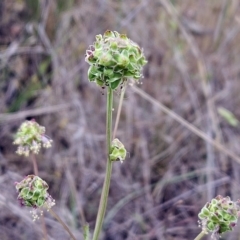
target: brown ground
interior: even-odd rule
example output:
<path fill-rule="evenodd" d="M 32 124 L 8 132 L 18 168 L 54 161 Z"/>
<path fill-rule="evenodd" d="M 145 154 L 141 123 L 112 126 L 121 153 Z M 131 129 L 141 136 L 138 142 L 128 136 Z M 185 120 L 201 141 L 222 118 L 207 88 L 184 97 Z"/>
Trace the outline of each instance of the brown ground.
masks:
<path fill-rule="evenodd" d="M 143 91 L 138 95 L 130 85 L 127 90 L 117 136 L 125 145 L 129 153 L 125 164 L 114 163 L 109 200 L 102 239 L 107 240 L 165 240 L 189 240 L 194 238 L 199 232 L 197 215 L 202 206 L 210 199 L 219 194 L 228 195 L 236 201 L 240 196 L 239 138 L 240 97 L 240 5 L 238 0 L 187 0 L 183 1 L 153 0 L 109 1 L 99 0 L 86 1 L 42 0 L 0 0 L 0 7 L 0 240 L 43 240 L 41 221 L 33 223 L 28 209 L 21 208 L 16 199 L 17 195 L 14 186 L 14 182 L 33 172 L 30 160 L 15 154 L 16 146 L 12 145 L 14 133 L 23 120 L 35 118 L 41 125 L 46 126 L 47 133 L 54 141 L 54 146 L 38 155 L 39 175 L 51 185 L 49 192 L 56 200 L 55 210 L 70 227 L 78 239 L 83 239 L 81 232 L 85 219 L 93 232 L 105 169 L 105 102 L 106 94 L 94 84 L 89 83 L 87 77 L 87 65 L 84 60 L 85 51 L 94 40 L 95 34 L 101 34 L 108 29 L 124 33 L 144 48 L 148 63 L 144 69 L 143 85 L 135 85 Z M 59 224 L 46 212 L 45 219 L 49 239 L 61 240 L 70 239 Z M 236 240 L 240 238 L 240 230 L 237 226 L 235 231 L 224 235 L 222 239 Z M 165 114 L 159 107 L 158 102 L 167 106 L 172 112 Z M 193 132 L 190 123 L 204 133 L 205 140 L 198 136 L 200 132 Z M 217 149 L 205 139 L 213 139 L 222 145 Z M 120 95 L 118 90 L 115 95 L 115 117 Z M 156 102 L 148 102 L 143 92 L 152 96 Z M 181 122 L 178 117 L 184 118 L 187 122 Z M 233 115 L 225 114 L 228 109 Z"/>

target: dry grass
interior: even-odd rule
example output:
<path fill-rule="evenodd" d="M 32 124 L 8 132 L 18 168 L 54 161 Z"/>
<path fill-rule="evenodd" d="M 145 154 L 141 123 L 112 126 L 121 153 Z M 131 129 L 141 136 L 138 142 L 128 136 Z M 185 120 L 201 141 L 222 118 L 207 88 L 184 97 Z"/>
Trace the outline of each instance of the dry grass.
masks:
<path fill-rule="evenodd" d="M 78 239 L 83 239 L 81 234 L 83 221 L 87 221 L 93 231 L 104 176 L 105 164 L 105 96 L 102 90 L 87 81 L 87 65 L 84 61 L 85 51 L 96 35 L 108 29 L 125 33 L 144 48 L 148 63 L 144 70 L 143 84 L 138 86 L 144 94 L 136 94 L 136 86 L 127 88 L 117 135 L 125 145 L 129 153 L 129 157 L 124 164 L 114 164 L 108 207 L 102 239 L 109 240 L 153 240 L 157 239 L 178 240 L 193 239 L 200 230 L 197 225 L 197 214 L 206 201 L 219 194 L 231 196 L 235 200 L 240 198 L 239 135 L 239 126 L 233 127 L 217 113 L 218 108 L 223 107 L 229 110 L 239 119 L 240 89 L 239 79 L 240 75 L 240 8 L 239 1 L 215 0 L 178 1 L 160 0 L 105 1 L 101 0 L 86 1 L 74 0 L 66 2 L 61 0 L 41 1 L 27 1 L 1 0 L 0 5 L 0 211 L 0 232 L 1 240 L 43 239 L 40 223 L 32 223 L 28 209 L 19 208 L 13 183 L 33 171 L 30 160 L 14 155 L 15 148 L 12 144 L 13 134 L 23 120 L 34 118 L 42 125 L 46 125 L 47 133 L 54 141 L 54 147 L 38 156 L 39 176 L 50 184 L 50 192 L 57 202 L 55 210 L 70 227 Z M 61 226 L 47 213 L 46 222 L 49 239 L 69 239 Z M 234 232 L 224 235 L 224 239 L 235 240 L 240 238 L 240 231 L 237 226 Z M 115 116 L 120 96 L 120 91 L 115 94 Z M 205 138 L 190 129 L 192 124 Z M 149 94 L 155 101 L 148 101 L 144 93 Z M 162 111 L 158 105 L 169 108 L 170 112 Z M 185 124 L 178 119 L 184 119 Z"/>

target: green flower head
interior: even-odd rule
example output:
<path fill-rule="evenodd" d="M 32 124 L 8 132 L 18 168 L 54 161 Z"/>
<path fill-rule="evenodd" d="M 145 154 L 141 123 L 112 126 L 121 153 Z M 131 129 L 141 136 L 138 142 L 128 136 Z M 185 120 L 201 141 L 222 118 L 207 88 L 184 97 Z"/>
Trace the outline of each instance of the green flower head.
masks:
<path fill-rule="evenodd" d="M 33 217 L 35 221 L 38 217 L 37 212 L 36 214 L 37 209 L 44 208 L 48 210 L 53 206 L 55 205 L 55 200 L 51 197 L 47 191 L 49 187 L 47 183 L 43 180 L 37 176 L 33 175 L 28 175 L 28 176 L 24 178 L 21 182 L 17 183 L 16 182 L 16 187 L 18 194 L 18 201 L 19 199 L 21 205 L 24 206 L 31 207 L 36 211 L 32 211 Z"/>
<path fill-rule="evenodd" d="M 238 202 L 235 202 L 231 201 L 230 197 L 223 197 L 219 195 L 204 206 L 199 214 L 200 221 L 199 221 L 202 228 L 206 233 L 208 232 L 212 232 L 212 236 L 214 239 L 218 239 L 221 234 L 226 232 L 228 231 L 232 231 L 234 227 L 237 223 L 238 217 L 239 217 L 240 209 Z"/>
<path fill-rule="evenodd" d="M 119 139 L 115 138 L 112 142 L 111 148 L 110 159 L 112 161 L 120 161 L 121 163 L 125 160 L 127 151 L 126 150 L 124 146 L 120 141 Z"/>
<path fill-rule="evenodd" d="M 15 140 L 12 144 L 19 145 L 17 150 L 16 153 L 20 155 L 30 156 L 29 155 L 30 151 L 31 151 L 36 154 L 38 154 L 42 146 L 46 148 L 52 147 L 51 146 L 52 140 L 47 136 L 45 134 L 45 127 L 39 125 L 35 120 L 30 120 L 32 121 L 26 121 L 22 123 L 15 136 Z"/>
<path fill-rule="evenodd" d="M 108 86 L 113 89 L 116 89 L 120 85 L 124 83 L 128 78 L 132 78 L 138 80 L 142 75 L 142 68 L 147 62 L 143 54 L 143 52 L 137 44 L 132 41 L 124 34 L 120 34 L 114 30 L 114 32 L 107 30 L 102 37 L 102 35 L 97 35 L 96 40 L 92 46 L 86 51 L 86 56 L 85 60 L 91 65 L 88 71 L 88 76 L 89 80 L 95 82 L 100 86 Z"/>

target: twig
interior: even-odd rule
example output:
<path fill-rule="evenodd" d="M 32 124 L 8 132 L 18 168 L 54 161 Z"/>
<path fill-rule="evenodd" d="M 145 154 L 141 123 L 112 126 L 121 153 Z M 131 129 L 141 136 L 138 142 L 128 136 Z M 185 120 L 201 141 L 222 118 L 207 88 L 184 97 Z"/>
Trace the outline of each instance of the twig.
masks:
<path fill-rule="evenodd" d="M 43 27 L 45 28 L 46 26 L 47 20 L 49 13 L 51 1 L 49 0 L 41 0 L 43 1 L 39 1 L 39 6 L 41 10 L 41 19 L 40 21 Z"/>
<path fill-rule="evenodd" d="M 186 30 L 183 24 L 181 23 L 178 12 L 171 2 L 167 0 L 160 0 L 166 10 L 176 23 L 179 27 L 191 50 L 193 55 L 196 59 L 198 71 L 202 85 L 203 93 L 205 97 L 206 101 L 207 109 L 209 117 L 206 120 L 208 132 L 208 138 L 212 138 L 215 132 L 216 137 L 216 141 L 220 142 L 221 138 L 221 134 L 220 130 L 218 126 L 218 121 L 215 113 L 215 109 L 214 102 L 210 101 L 211 91 L 211 86 L 208 82 L 207 73 L 207 69 L 205 61 L 203 56 L 200 50 L 195 42 L 193 38 Z M 207 154 L 207 166 L 214 166 L 214 152 L 211 145 L 208 141 L 206 144 Z M 213 190 L 209 188 L 208 191 L 208 199 L 212 199 Z M 220 161 L 224 169 L 226 169 L 226 165 L 225 161 Z M 213 176 L 210 175 L 207 177 L 209 182 L 212 180 Z"/>
<path fill-rule="evenodd" d="M 69 183 L 70 188 L 74 198 L 75 203 L 76 201 L 77 208 L 78 208 L 81 221 L 81 223 L 83 226 L 86 222 L 86 220 L 83 208 L 82 209 L 82 205 L 80 201 L 80 200 L 77 195 L 77 192 L 74 180 L 69 168 L 68 163 L 67 161 L 66 166 L 66 176 Z"/>
<path fill-rule="evenodd" d="M 121 94 L 119 102 L 117 114 L 115 124 L 113 134 L 113 138 L 112 136 L 113 140 L 115 138 L 118 126 L 121 112 L 122 106 L 123 101 L 125 92 L 126 86 L 124 86 L 121 92 Z"/>
<path fill-rule="evenodd" d="M 34 174 L 34 175 L 38 176 L 38 168 L 35 155 L 33 154 L 31 154 L 31 159 L 33 164 Z"/>
<path fill-rule="evenodd" d="M 217 42 L 219 38 L 220 32 L 221 34 L 221 29 L 223 25 L 223 23 L 224 15 L 226 14 L 227 4 L 230 2 L 226 0 L 225 0 L 223 1 L 222 2 L 221 11 L 220 11 L 217 22 L 214 33 L 214 43 L 218 43 Z"/>
<path fill-rule="evenodd" d="M 74 105 L 72 104 L 74 103 L 70 103 L 66 104 L 61 104 L 53 106 L 39 108 L 35 109 L 27 110 L 15 113 L 5 114 L 0 114 L 0 123 L 4 121 L 8 122 L 9 121 L 14 121 L 19 119 L 23 119 L 29 116 L 37 116 L 41 115 L 46 114 L 57 112 L 60 110 L 67 108 Z"/>
<path fill-rule="evenodd" d="M 236 161 L 236 162 L 240 163 L 240 157 L 236 155 L 236 154 L 229 150 L 224 146 L 218 142 L 208 137 L 208 135 L 187 121 L 165 106 L 153 98 L 151 96 L 135 86 L 132 86 L 132 89 L 138 94 L 146 100 L 150 102 L 160 109 L 166 114 L 170 116 L 175 120 L 184 126 L 189 130 L 198 136 L 212 145 L 217 149 L 226 155 L 230 157 Z"/>

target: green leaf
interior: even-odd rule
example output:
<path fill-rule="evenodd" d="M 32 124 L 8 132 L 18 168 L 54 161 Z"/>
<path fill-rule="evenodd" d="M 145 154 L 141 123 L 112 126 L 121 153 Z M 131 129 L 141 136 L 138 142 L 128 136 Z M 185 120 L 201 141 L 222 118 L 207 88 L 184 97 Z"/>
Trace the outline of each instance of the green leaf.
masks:
<path fill-rule="evenodd" d="M 205 207 L 204 207 L 201 212 L 206 216 L 209 216 L 210 214 L 209 210 Z"/>
<path fill-rule="evenodd" d="M 99 75 L 100 74 L 99 71 L 98 67 L 97 67 L 93 65 L 89 68 L 88 73 L 89 82 L 90 81 L 95 81 L 96 79 Z"/>
<path fill-rule="evenodd" d="M 28 194 L 29 190 L 29 188 L 25 187 L 27 188 L 23 188 L 21 191 L 20 195 L 24 197 Z"/>
<path fill-rule="evenodd" d="M 122 74 L 116 73 L 114 75 L 109 78 L 109 82 L 114 82 L 122 79 Z"/>
<path fill-rule="evenodd" d="M 35 201 L 37 200 L 41 193 L 39 192 L 41 191 L 35 191 L 32 197 L 32 200 Z"/>
<path fill-rule="evenodd" d="M 234 127 L 237 127 L 239 123 L 238 119 L 236 118 L 234 114 L 225 108 L 221 107 L 219 107 L 218 110 L 219 115 L 224 118 L 225 122 L 226 120 L 228 124 Z"/>
<path fill-rule="evenodd" d="M 121 79 L 110 83 L 110 85 L 111 89 L 115 90 L 119 85 L 121 83 Z"/>
<path fill-rule="evenodd" d="M 107 53 L 103 53 L 99 59 L 99 64 L 106 67 L 108 66 L 112 66 L 114 63 L 112 56 L 109 52 L 105 52 Z"/>
<path fill-rule="evenodd" d="M 104 82 L 102 80 L 98 79 L 96 79 L 97 86 L 98 85 L 102 87 L 104 84 Z"/>
<path fill-rule="evenodd" d="M 45 203 L 45 198 L 43 197 L 39 197 L 37 201 L 37 206 L 40 207 Z"/>
<path fill-rule="evenodd" d="M 207 228 L 211 231 L 213 231 L 215 229 L 215 225 L 214 222 L 210 222 L 207 224 Z"/>

